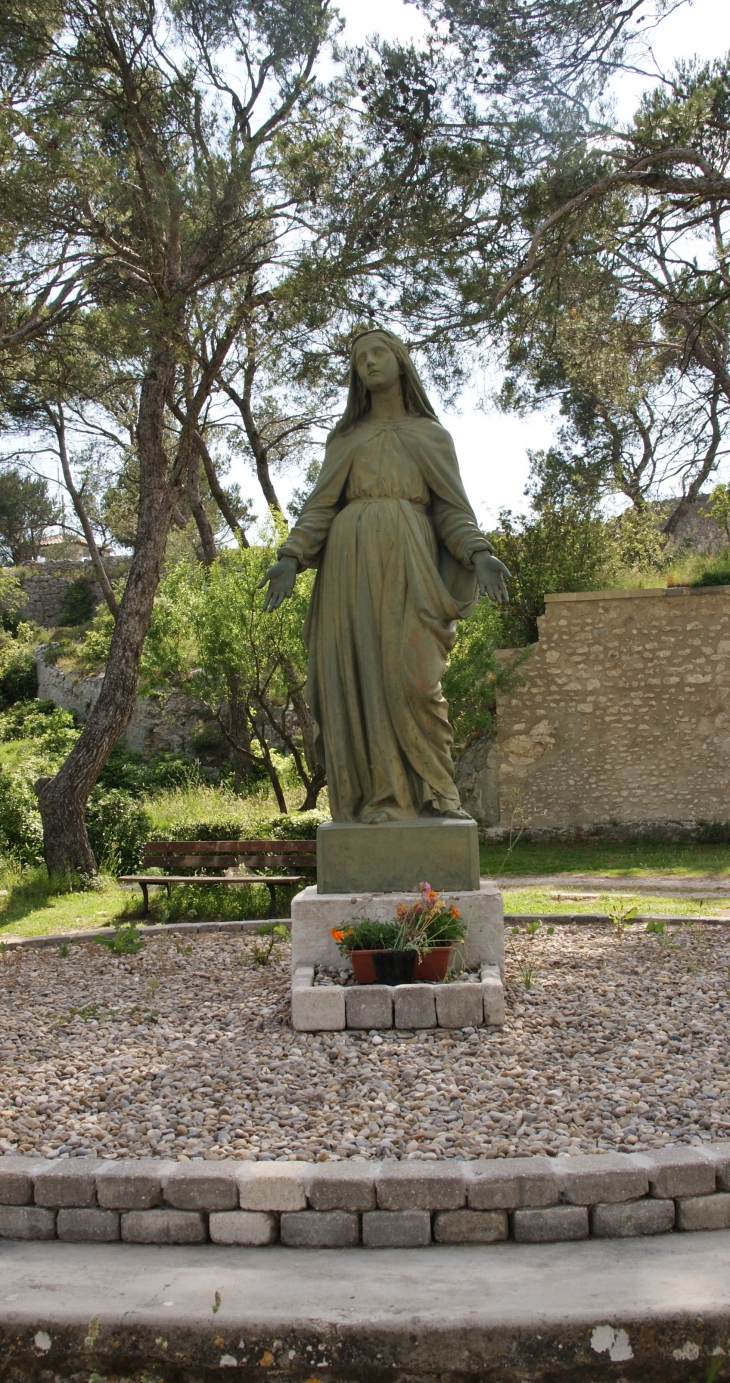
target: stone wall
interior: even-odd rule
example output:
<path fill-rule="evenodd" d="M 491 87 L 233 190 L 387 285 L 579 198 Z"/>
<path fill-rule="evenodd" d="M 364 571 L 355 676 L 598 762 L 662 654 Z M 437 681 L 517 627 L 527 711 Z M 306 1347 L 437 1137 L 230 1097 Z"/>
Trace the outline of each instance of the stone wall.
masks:
<path fill-rule="evenodd" d="M 195 739 L 207 719 L 205 708 L 191 698 L 178 693 L 173 693 L 165 697 L 138 697 L 132 717 L 121 740 L 127 747 L 148 757 L 161 750 L 168 750 L 193 756 Z M 104 673 L 82 677 L 45 663 L 43 645 L 35 651 L 38 674 L 38 698 L 52 700 L 56 705 L 77 715 L 82 722 L 86 720 L 100 693 Z"/>
<path fill-rule="evenodd" d="M 455 761 L 455 779 L 463 808 L 482 826 L 493 826 L 499 823 L 499 769 L 500 757 L 497 743 L 496 726 L 492 724 L 487 731 L 465 749 Z"/>
<path fill-rule="evenodd" d="M 70 584 L 80 578 L 89 580 L 94 600 L 98 605 L 102 598 L 102 592 L 94 577 L 92 564 L 90 559 L 81 561 L 67 560 L 48 561 L 18 568 L 4 569 L 19 580 L 23 590 L 23 602 L 20 609 L 21 618 L 33 621 L 45 628 L 55 628 L 61 619 L 65 595 Z M 111 580 L 115 580 L 129 569 L 130 559 L 126 557 L 109 557 L 105 559 L 105 568 Z"/>
<path fill-rule="evenodd" d="M 501 829 L 523 820 L 531 831 L 621 826 L 691 828 L 701 821 L 730 821 L 730 587 L 645 589 L 548 595 L 537 644 L 520 670 L 525 685 L 498 699 L 499 799 Z"/>

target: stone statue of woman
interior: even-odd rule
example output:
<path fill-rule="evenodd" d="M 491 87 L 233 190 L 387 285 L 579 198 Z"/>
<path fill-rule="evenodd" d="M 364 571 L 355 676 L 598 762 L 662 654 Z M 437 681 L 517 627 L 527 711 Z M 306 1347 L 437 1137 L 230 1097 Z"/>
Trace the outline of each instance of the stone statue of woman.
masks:
<path fill-rule="evenodd" d="M 498 602 L 507 601 L 506 570 L 479 529 L 464 490 L 451 436 L 439 423 L 404 344 L 387 330 L 362 332 L 353 343 L 347 407 L 328 439 L 324 463 L 315 487 L 262 584 L 269 583 L 264 607 L 274 610 L 292 593 L 298 571 L 319 567 L 303 632 L 309 655 L 306 699 L 317 725 L 317 754 L 325 767 L 333 820 L 374 824 L 429 816 L 468 819 L 459 802 L 450 750 L 453 739 L 440 681 L 455 637 L 456 621 L 469 613 L 481 593 Z"/>

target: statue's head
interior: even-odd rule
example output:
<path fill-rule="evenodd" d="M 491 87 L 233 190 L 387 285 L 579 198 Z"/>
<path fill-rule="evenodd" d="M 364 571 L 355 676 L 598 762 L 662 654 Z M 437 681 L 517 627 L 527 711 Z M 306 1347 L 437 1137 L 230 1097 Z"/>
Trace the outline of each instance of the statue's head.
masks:
<path fill-rule="evenodd" d="M 348 396 L 346 408 L 334 431 L 338 433 L 346 431 L 371 411 L 371 391 L 368 385 L 368 378 L 381 380 L 386 385 L 400 378 L 404 407 L 407 413 L 413 416 L 424 416 L 436 421 L 436 416 L 405 344 L 390 331 L 379 327 L 360 332 L 354 338 L 351 349 Z"/>

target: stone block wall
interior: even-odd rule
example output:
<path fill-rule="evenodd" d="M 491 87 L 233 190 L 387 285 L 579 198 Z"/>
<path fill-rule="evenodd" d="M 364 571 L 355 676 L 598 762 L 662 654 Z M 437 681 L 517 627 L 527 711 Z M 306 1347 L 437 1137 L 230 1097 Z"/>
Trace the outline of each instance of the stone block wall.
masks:
<path fill-rule="evenodd" d="M 498 700 L 499 804 L 502 830 L 523 819 L 530 831 L 620 826 L 692 827 L 700 822 L 730 821 L 730 587 L 644 589 L 547 595 L 538 642 L 520 670 L 525 684 Z"/>
<path fill-rule="evenodd" d="M 0 1240 L 58 1240 L 76 1243 L 126 1242 L 142 1245 L 200 1244 L 266 1246 L 278 1242 L 292 1248 L 416 1247 L 444 1244 L 545 1243 L 730 1228 L 730 1150 L 721 1142 L 699 1148 L 669 1147 L 649 1153 L 430 1162 L 410 1160 L 301 1162 L 191 1161 L 182 1163 L 158 1158 L 112 1161 L 90 1158 L 47 1160 L 12 1155 L 0 1158 Z"/>
<path fill-rule="evenodd" d="M 46 628 L 55 628 L 61 619 L 65 596 L 70 584 L 80 578 L 89 579 L 95 603 L 100 603 L 103 593 L 94 578 L 92 562 L 88 559 L 83 561 L 66 560 L 48 561 L 18 568 L 5 569 L 19 580 L 23 590 L 23 601 L 20 612 L 22 618 L 33 621 Z M 111 580 L 115 580 L 129 569 L 130 559 L 126 557 L 109 557 L 105 559 L 105 568 Z"/>

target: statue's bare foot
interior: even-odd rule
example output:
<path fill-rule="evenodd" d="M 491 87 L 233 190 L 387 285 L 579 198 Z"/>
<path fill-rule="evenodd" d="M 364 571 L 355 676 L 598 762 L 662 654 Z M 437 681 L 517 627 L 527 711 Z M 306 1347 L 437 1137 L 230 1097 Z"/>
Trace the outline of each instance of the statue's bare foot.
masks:
<path fill-rule="evenodd" d="M 447 809 L 441 813 L 442 817 L 446 819 L 471 820 L 472 819 L 469 813 L 461 808 L 458 809 Z"/>
<path fill-rule="evenodd" d="M 381 809 L 368 818 L 367 824 L 383 824 L 391 819 L 388 813 L 385 809 Z"/>

